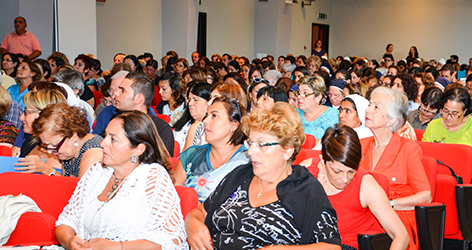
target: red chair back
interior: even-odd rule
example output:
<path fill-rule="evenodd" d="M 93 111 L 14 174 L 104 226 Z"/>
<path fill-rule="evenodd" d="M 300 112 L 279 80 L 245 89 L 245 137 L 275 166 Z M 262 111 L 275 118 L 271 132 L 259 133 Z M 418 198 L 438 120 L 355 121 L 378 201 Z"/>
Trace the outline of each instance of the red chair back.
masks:
<path fill-rule="evenodd" d="M 102 94 L 100 91 L 92 91 L 95 99 L 95 102 L 94 111 L 101 102 L 101 99 L 103 95 Z"/>
<path fill-rule="evenodd" d="M 174 150 L 173 157 L 178 158 L 179 158 L 180 154 L 180 144 L 176 141 L 174 141 Z"/>
<path fill-rule="evenodd" d="M 168 123 L 171 121 L 170 117 L 166 115 L 162 114 L 158 114 L 156 111 L 156 117 L 157 117 L 163 120 Z"/>
<path fill-rule="evenodd" d="M 445 164 L 450 167 L 454 171 L 456 175 L 462 177 L 464 184 L 471 183 L 472 173 L 472 147 L 465 145 L 457 144 L 437 143 L 417 141 L 418 145 L 422 148 L 423 154 L 425 156 L 430 156 L 439 161 Z"/>
<path fill-rule="evenodd" d="M 180 201 L 181 209 L 184 219 L 189 212 L 198 206 L 198 195 L 195 189 L 187 187 L 181 186 L 175 186 L 175 188 L 180 198 Z"/>
<path fill-rule="evenodd" d="M 157 106 L 162 99 L 160 93 L 159 95 L 159 90 L 160 90 L 159 86 L 156 85 L 155 88 L 155 92 L 150 106 Z"/>
<path fill-rule="evenodd" d="M 170 160 L 171 164 L 171 170 L 174 171 L 179 160 L 178 158 L 174 157 L 169 157 L 168 159 Z"/>
<path fill-rule="evenodd" d="M 12 152 L 11 148 L 7 146 L 1 145 L 0 148 L 0 156 L 12 157 L 10 156 L 12 156 Z"/>
<path fill-rule="evenodd" d="M 437 179 L 437 166 L 438 164 L 434 158 L 429 156 L 423 156 L 422 161 L 423 166 L 429 182 L 431 187 L 432 202 L 433 201 L 435 200 L 436 187 Z"/>
<path fill-rule="evenodd" d="M 426 131 L 419 129 L 415 129 L 414 131 L 417 138 L 417 141 L 421 141 L 424 133 Z"/>
<path fill-rule="evenodd" d="M 310 158 L 317 158 L 321 153 L 321 151 L 317 150 L 306 149 L 302 148 L 299 153 L 296 157 L 294 163 L 293 161 L 293 165 L 297 165 L 303 161 Z"/>
<path fill-rule="evenodd" d="M 301 147 L 305 149 L 313 149 L 315 147 L 316 143 L 316 139 L 313 135 L 309 134 L 306 134 L 306 139 L 304 143 Z"/>

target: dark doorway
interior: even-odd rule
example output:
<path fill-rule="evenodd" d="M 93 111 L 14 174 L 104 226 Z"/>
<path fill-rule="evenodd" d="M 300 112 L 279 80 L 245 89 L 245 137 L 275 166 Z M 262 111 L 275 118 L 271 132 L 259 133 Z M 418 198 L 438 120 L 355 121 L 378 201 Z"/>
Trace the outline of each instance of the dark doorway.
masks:
<path fill-rule="evenodd" d="M 197 52 L 199 53 L 200 57 L 205 56 L 206 56 L 207 48 L 207 13 L 199 12 L 198 23 L 197 43 Z"/>
<path fill-rule="evenodd" d="M 312 41 L 311 46 L 312 44 L 312 51 L 315 47 L 315 42 L 319 40 L 323 41 L 322 42 L 322 48 L 325 49 L 329 56 L 329 25 L 313 23 L 312 26 Z"/>

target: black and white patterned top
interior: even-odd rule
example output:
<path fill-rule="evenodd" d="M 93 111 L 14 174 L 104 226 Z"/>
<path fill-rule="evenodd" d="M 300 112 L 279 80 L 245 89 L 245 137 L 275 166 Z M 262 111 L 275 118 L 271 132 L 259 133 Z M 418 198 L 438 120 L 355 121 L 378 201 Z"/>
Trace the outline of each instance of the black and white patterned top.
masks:
<path fill-rule="evenodd" d="M 104 139 L 99 135 L 93 135 L 95 136 L 88 140 L 82 145 L 78 157 L 74 160 L 72 164 L 71 165 L 71 160 L 64 160 L 63 163 L 64 172 L 63 176 L 70 176 L 72 175 L 78 177 L 81 159 L 84 153 L 88 150 L 92 148 L 100 148 L 100 142 Z"/>
<path fill-rule="evenodd" d="M 212 237 L 214 249 L 255 249 L 272 245 L 298 245 L 301 238 L 301 233 L 297 228 L 292 214 L 284 208 L 282 202 L 279 200 L 267 205 L 259 207 L 251 207 L 248 198 L 248 189 L 250 181 L 244 181 L 237 189 L 212 215 L 212 223 L 215 234 Z M 325 234 L 329 234 L 330 229 L 337 230 L 335 223 L 333 228 L 328 225 L 331 221 L 330 219 L 318 222 L 320 231 L 315 233 L 312 243 L 319 242 L 317 238 L 323 238 Z M 324 215 L 329 217 L 329 213 Z M 333 220 L 334 224 L 336 219 Z"/>

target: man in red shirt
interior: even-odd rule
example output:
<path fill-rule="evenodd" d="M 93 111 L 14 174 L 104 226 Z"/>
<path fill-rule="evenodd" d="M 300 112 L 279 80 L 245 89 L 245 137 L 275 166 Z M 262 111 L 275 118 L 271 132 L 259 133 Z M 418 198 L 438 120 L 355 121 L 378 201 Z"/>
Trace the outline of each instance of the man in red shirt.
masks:
<path fill-rule="evenodd" d="M 41 55 L 41 49 L 40 44 L 38 40 L 35 35 L 27 31 L 26 28 L 27 26 L 25 17 L 16 17 L 14 23 L 15 31 L 6 35 L 0 47 L 0 54 L 4 54 L 8 52 L 17 54 L 20 53 L 25 55 L 31 60 L 35 59 Z"/>

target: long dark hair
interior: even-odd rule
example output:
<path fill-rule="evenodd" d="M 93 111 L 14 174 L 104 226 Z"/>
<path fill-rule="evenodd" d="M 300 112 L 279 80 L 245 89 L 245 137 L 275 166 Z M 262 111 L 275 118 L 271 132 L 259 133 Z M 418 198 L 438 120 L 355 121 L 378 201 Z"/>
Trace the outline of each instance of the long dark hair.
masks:
<path fill-rule="evenodd" d="M 124 133 L 130 142 L 132 148 L 136 148 L 141 143 L 145 145 L 145 150 L 139 157 L 139 162 L 149 164 L 154 163 L 158 163 L 165 167 L 169 172 L 171 165 L 169 159 L 170 155 L 157 131 L 154 123 L 148 115 L 140 111 L 125 111 L 117 114 L 113 119 L 120 119 L 123 123 L 123 127 Z"/>

